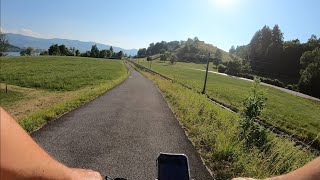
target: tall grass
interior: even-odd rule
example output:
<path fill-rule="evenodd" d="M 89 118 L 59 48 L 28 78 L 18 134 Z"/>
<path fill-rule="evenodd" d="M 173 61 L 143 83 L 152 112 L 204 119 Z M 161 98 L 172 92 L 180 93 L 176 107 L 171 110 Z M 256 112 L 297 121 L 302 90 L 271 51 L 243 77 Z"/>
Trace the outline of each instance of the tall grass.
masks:
<path fill-rule="evenodd" d="M 212 171 L 215 179 L 229 179 L 238 176 L 261 178 L 282 174 L 293 170 L 302 166 L 315 157 L 311 152 L 298 146 L 294 146 L 293 142 L 287 139 L 280 138 L 267 130 L 267 135 L 268 143 L 263 150 L 254 147 L 247 149 L 244 141 L 240 139 L 240 118 L 238 114 L 235 114 L 209 101 L 204 95 L 200 95 L 193 91 L 187 89 L 176 83 L 164 80 L 152 75 L 145 73 L 148 78 L 152 79 L 162 92 L 180 121 L 185 128 L 189 137 L 204 159 L 206 164 Z"/>

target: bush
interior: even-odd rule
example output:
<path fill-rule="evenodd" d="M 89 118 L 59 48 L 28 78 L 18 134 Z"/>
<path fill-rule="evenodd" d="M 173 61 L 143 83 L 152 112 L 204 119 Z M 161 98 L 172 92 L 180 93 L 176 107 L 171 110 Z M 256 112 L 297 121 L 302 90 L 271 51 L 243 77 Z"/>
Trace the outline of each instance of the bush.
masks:
<path fill-rule="evenodd" d="M 264 146 L 265 145 L 267 141 L 267 137 L 266 130 L 255 123 L 255 119 L 261 114 L 266 104 L 267 99 L 264 91 L 259 89 L 260 80 L 258 79 L 254 79 L 254 83 L 250 93 L 249 97 L 246 98 L 243 103 L 244 107 L 240 124 L 241 130 L 241 138 L 245 140 L 247 148 L 252 148 L 252 146 L 256 146 L 260 148 Z"/>
<path fill-rule="evenodd" d="M 262 81 L 262 82 L 273 85 L 284 88 L 286 87 L 283 82 L 282 82 L 277 79 L 272 80 L 274 79 L 264 78 L 260 80 Z"/>
<path fill-rule="evenodd" d="M 226 69 L 225 73 L 231 75 L 238 75 L 241 71 L 241 62 L 236 60 L 234 61 L 229 61 L 226 67 Z"/>
<path fill-rule="evenodd" d="M 225 73 L 226 69 L 226 66 L 225 66 L 221 64 L 219 65 L 218 66 L 218 72 L 221 73 Z"/>
<path fill-rule="evenodd" d="M 148 56 L 147 59 L 147 61 L 152 61 L 152 57 L 150 56 Z"/>

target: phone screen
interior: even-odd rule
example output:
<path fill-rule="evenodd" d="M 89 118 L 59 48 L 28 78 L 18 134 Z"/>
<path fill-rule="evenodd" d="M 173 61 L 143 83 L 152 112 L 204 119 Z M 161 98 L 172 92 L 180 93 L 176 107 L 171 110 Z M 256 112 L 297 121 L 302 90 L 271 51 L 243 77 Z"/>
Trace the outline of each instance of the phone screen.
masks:
<path fill-rule="evenodd" d="M 175 154 L 160 154 L 157 161 L 158 163 L 158 179 L 161 180 L 189 180 L 189 173 L 188 160 L 186 156 L 185 155 Z"/>

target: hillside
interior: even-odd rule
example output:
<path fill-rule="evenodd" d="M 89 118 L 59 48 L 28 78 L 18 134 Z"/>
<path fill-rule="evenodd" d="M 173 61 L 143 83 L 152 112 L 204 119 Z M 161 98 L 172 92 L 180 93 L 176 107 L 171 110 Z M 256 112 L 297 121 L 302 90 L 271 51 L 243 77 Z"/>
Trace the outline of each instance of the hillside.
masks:
<path fill-rule="evenodd" d="M 186 43 L 182 45 L 174 51 L 174 53 L 177 57 L 179 61 L 188 62 L 196 62 L 194 63 L 201 62 L 206 62 L 206 58 L 210 52 L 212 58 L 213 57 L 214 57 L 217 50 L 219 49 L 221 53 L 221 58 L 223 62 L 232 60 L 229 53 L 224 51 L 221 49 L 217 48 L 217 47 L 210 44 L 207 44 L 203 41 L 195 41 L 191 42 L 191 43 L 187 41 Z"/>
<path fill-rule="evenodd" d="M 47 49 L 53 44 L 63 44 L 67 46 L 68 47 L 74 47 L 82 52 L 84 52 L 90 50 L 92 45 L 96 44 L 99 49 L 109 49 L 111 45 L 100 44 L 102 43 L 89 42 L 85 42 L 77 40 L 61 39 L 57 38 L 51 39 L 36 38 L 19 34 L 6 33 L 6 38 L 8 39 L 9 43 L 20 48 L 22 48 L 30 46 L 36 49 Z M 125 53 L 129 55 L 134 55 L 138 52 L 137 51 L 136 49 L 125 49 L 118 47 L 113 47 L 114 51 L 117 52 L 121 50 Z"/>
<path fill-rule="evenodd" d="M 22 49 L 16 46 L 9 44 L 8 43 L 7 50 L 9 52 L 20 52 Z"/>
<path fill-rule="evenodd" d="M 148 48 L 141 48 L 137 53 L 137 57 L 145 57 L 149 55 L 166 54 L 167 58 L 172 57 L 178 61 L 183 62 L 206 63 L 209 52 L 212 59 L 216 57 L 224 62 L 230 61 L 233 59 L 229 53 L 222 50 L 210 44 L 205 43 L 204 41 L 200 41 L 196 36 L 194 39 L 188 38 L 188 41 L 171 41 L 169 42 L 163 41 L 155 43 L 151 43 Z"/>

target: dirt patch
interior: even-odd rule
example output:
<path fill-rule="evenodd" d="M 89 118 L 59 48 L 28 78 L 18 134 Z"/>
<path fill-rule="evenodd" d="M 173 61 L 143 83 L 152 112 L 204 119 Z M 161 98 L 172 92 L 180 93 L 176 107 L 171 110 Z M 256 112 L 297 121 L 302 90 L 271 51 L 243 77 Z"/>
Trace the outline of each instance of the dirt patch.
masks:
<path fill-rule="evenodd" d="M 12 115 L 14 119 L 19 120 L 30 113 L 39 110 L 46 108 L 60 102 L 62 102 L 71 98 L 75 95 L 76 95 L 78 91 L 59 92 L 55 92 L 36 89 L 30 88 L 21 87 L 13 85 L 7 85 L 8 90 L 18 92 L 22 94 L 21 100 L 12 104 L 13 105 L 3 105 L 3 108 L 7 111 Z M 1 83 L 0 86 L 1 89 L 5 89 L 5 84 Z"/>

